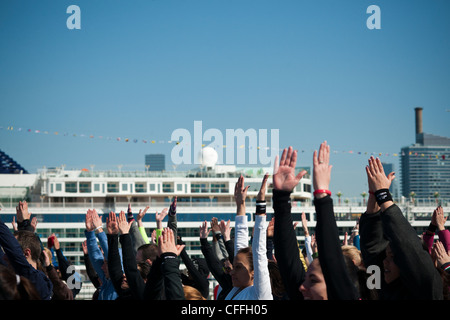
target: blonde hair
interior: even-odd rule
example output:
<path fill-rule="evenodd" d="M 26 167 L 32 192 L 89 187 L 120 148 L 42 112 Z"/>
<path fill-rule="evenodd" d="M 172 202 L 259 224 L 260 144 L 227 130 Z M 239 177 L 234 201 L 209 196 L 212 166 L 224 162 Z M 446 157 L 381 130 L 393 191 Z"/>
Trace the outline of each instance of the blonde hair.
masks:
<path fill-rule="evenodd" d="M 191 286 L 183 286 L 184 293 L 186 301 L 187 300 L 205 300 L 207 299 L 203 297 L 199 290 Z"/>
<path fill-rule="evenodd" d="M 364 268 L 361 251 L 356 248 L 355 246 L 349 245 L 344 245 L 341 247 L 344 255 L 348 256 L 358 268 Z"/>

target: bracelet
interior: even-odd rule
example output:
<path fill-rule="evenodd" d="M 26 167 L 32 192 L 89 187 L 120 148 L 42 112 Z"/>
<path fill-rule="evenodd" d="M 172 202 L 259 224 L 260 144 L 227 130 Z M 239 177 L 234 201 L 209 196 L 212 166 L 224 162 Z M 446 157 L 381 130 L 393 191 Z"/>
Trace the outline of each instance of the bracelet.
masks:
<path fill-rule="evenodd" d="M 318 194 L 322 194 L 325 193 L 329 195 L 330 197 L 332 193 L 331 192 L 331 191 L 324 189 L 317 189 L 319 190 L 315 190 L 313 193 L 314 196 Z"/>
<path fill-rule="evenodd" d="M 375 192 L 375 194 L 376 200 L 379 206 L 384 203 L 388 201 L 392 201 L 393 200 L 391 195 L 389 191 L 389 189 L 380 189 Z"/>
<path fill-rule="evenodd" d="M 102 226 L 98 226 L 100 227 L 96 227 L 93 231 L 96 231 L 102 228 Z"/>
<path fill-rule="evenodd" d="M 257 200 L 256 203 L 256 210 L 255 214 L 265 214 L 266 212 L 266 201 L 261 201 Z"/>

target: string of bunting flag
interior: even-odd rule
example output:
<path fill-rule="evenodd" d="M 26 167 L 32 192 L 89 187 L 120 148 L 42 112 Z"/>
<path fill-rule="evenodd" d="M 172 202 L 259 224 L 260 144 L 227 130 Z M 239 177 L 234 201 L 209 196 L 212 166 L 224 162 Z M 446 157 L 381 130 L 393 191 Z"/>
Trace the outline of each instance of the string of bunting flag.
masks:
<path fill-rule="evenodd" d="M 29 129 L 17 128 L 13 126 L 0 126 L 0 130 L 4 130 L 14 132 L 24 132 L 38 134 L 43 134 L 47 135 L 51 134 L 59 136 L 72 137 L 77 137 L 93 139 L 114 140 L 118 142 L 122 142 L 129 143 L 127 142 L 150 144 L 179 144 L 179 141 L 148 139 L 142 139 L 105 136 L 95 136 L 91 134 L 82 134 L 62 132 L 62 133 L 57 131 L 51 132 L 47 130 Z M 395 157 L 409 155 L 407 156 L 423 157 L 427 157 L 430 159 L 437 159 L 444 160 L 448 159 L 450 155 L 440 154 L 427 154 L 409 151 L 406 155 L 404 152 L 400 153 L 376 152 L 367 152 L 348 150 L 334 150 L 333 154 L 344 154 L 367 155 L 384 156 L 388 157 L 391 156 Z M 211 144 L 210 147 L 216 148 L 220 148 L 220 146 Z M 268 150 L 272 148 L 266 146 L 261 148 Z M 245 148 L 245 145 L 240 145 L 239 148 Z M 304 154 L 305 150 L 298 150 Z M 252 146 L 247 146 L 248 149 L 252 149 Z M 283 150 L 282 149 L 273 151 L 279 152 Z M 226 148 L 226 144 L 221 147 Z M 257 150 L 262 147 L 257 146 Z M 202 147 L 207 146 L 204 143 Z M 315 150 L 309 150 L 312 152 Z"/>

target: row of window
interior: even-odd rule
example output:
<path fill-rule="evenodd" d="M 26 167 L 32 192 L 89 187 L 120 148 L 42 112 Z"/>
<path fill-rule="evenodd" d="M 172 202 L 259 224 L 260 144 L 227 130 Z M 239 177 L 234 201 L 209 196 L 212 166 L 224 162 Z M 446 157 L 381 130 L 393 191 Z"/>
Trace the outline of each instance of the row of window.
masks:
<path fill-rule="evenodd" d="M 148 183 L 144 182 L 126 183 L 112 182 L 104 183 L 78 182 L 71 182 L 57 183 L 50 183 L 50 194 L 62 192 L 71 193 L 117 193 L 121 192 L 132 193 L 162 193 L 170 193 L 177 192 L 188 193 L 188 184 L 178 183 Z M 190 183 L 190 193 L 229 193 L 229 187 L 227 183 Z M 301 184 L 296 187 L 296 191 L 301 192 L 311 192 L 311 185 L 307 184 Z M 249 186 L 249 191 L 258 192 L 261 185 L 258 181 L 245 184 Z M 269 184 L 267 190 L 268 194 L 272 192 L 272 184 Z"/>

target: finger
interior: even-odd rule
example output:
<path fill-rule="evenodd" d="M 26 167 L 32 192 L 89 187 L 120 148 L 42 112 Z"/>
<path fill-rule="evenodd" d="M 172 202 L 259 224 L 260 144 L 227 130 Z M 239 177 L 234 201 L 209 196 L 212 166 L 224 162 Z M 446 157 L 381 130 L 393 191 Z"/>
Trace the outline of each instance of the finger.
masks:
<path fill-rule="evenodd" d="M 293 168 L 295 168 L 297 160 L 297 150 L 293 151 L 290 161 L 289 166 Z"/>
<path fill-rule="evenodd" d="M 324 144 L 323 142 L 320 146 L 319 150 L 318 159 L 319 163 L 323 163 L 324 161 Z"/>
<path fill-rule="evenodd" d="M 313 153 L 313 166 L 317 166 L 319 164 L 317 156 L 317 151 L 316 149 Z"/>
<path fill-rule="evenodd" d="M 290 164 L 293 152 L 293 150 L 292 146 L 289 146 L 285 161 L 285 165 L 289 166 Z"/>
<path fill-rule="evenodd" d="M 284 166 L 285 164 L 287 153 L 287 149 L 285 149 L 287 148 L 283 149 L 282 156 L 281 154 L 280 166 Z"/>
<path fill-rule="evenodd" d="M 384 169 L 380 159 L 378 158 L 377 157 L 376 162 L 378 169 L 379 172 L 384 174 Z"/>
<path fill-rule="evenodd" d="M 375 160 L 372 155 L 372 157 L 369 160 L 369 167 L 372 178 L 376 173 L 375 165 L 374 164 Z"/>
<path fill-rule="evenodd" d="M 325 159 L 326 163 L 328 163 L 329 165 L 330 159 L 330 146 L 328 145 L 326 145 L 325 152 Z M 327 143 L 325 140 L 325 144 Z"/>
<path fill-rule="evenodd" d="M 369 166 L 368 164 L 365 168 L 367 175 L 368 178 L 371 179 L 372 179 L 372 174 Z"/>
<path fill-rule="evenodd" d="M 297 180 L 301 180 L 302 177 L 307 174 L 307 171 L 306 170 L 302 170 L 299 174 L 297 174 L 296 178 Z"/>
<path fill-rule="evenodd" d="M 395 178 L 395 172 L 392 172 L 388 174 L 388 179 L 392 182 Z"/>

